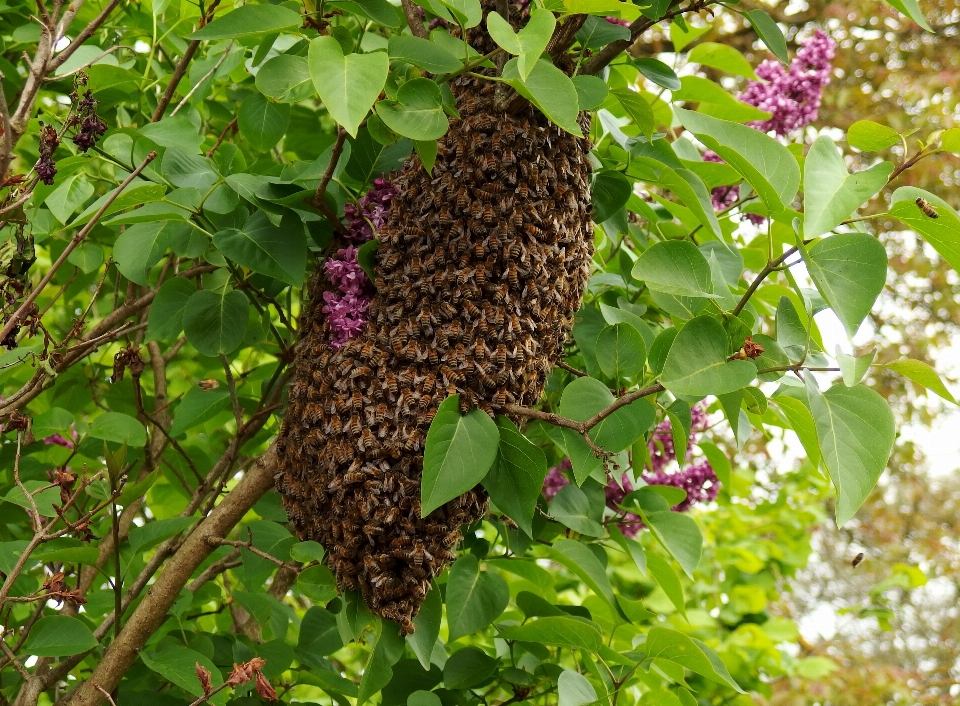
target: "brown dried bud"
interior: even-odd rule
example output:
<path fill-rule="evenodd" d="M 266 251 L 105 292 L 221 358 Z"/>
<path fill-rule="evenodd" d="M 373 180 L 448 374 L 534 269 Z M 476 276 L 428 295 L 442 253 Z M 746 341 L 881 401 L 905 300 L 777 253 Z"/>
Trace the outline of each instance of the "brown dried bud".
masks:
<path fill-rule="evenodd" d="M 740 350 L 731 357 L 731 359 L 740 360 L 755 359 L 764 353 L 764 349 L 762 345 L 753 341 L 752 336 L 748 336 L 745 340 L 743 345 Z"/>
<path fill-rule="evenodd" d="M 196 673 L 201 686 L 205 695 L 209 695 L 212 690 L 211 672 L 203 666 L 198 661 L 195 665 Z"/>
<path fill-rule="evenodd" d="M 255 675 L 256 681 L 256 690 L 259 696 L 264 699 L 270 701 L 277 701 L 279 698 L 276 692 L 270 683 L 261 671 L 257 670 Z"/>

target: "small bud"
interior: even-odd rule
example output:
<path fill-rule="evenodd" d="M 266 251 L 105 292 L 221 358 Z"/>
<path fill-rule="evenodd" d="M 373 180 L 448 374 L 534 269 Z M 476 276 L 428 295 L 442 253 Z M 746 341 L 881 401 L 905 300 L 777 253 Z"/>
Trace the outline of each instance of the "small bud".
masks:
<path fill-rule="evenodd" d="M 209 695 L 212 690 L 211 672 L 203 666 L 198 661 L 195 665 L 196 673 L 201 686 L 203 690 L 204 695 Z"/>
<path fill-rule="evenodd" d="M 258 670 L 256 673 L 256 690 L 259 696 L 264 699 L 270 701 L 278 701 L 278 695 L 270 683 L 262 673 Z"/>

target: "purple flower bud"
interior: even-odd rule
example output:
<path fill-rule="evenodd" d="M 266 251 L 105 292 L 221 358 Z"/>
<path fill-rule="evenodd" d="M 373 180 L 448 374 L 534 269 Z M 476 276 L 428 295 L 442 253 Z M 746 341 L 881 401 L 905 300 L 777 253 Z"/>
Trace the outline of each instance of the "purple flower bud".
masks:
<path fill-rule="evenodd" d="M 572 470 L 572 464 L 569 458 L 565 458 L 556 466 L 550 469 L 544 481 L 542 491 L 544 496 L 548 501 L 553 499 L 562 487 L 569 485 L 570 482 L 563 472 Z"/>

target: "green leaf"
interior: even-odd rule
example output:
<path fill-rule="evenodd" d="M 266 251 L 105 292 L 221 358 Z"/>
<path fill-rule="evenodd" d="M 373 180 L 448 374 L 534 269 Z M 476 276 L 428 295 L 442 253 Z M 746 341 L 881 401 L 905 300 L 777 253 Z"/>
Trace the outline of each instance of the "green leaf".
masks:
<path fill-rule="evenodd" d="M 932 367 L 921 361 L 910 359 L 903 359 L 882 365 L 909 379 L 919 385 L 930 390 L 942 398 L 956 405 L 956 400 L 946 387 L 937 373 Z M 36 419 L 34 424 L 36 428 Z"/>
<path fill-rule="evenodd" d="M 283 6 L 265 4 L 263 5 L 245 5 L 217 18 L 197 31 L 187 36 L 187 40 L 237 39 L 300 29 L 303 20 L 300 13 Z"/>
<path fill-rule="evenodd" d="M 445 503 L 468 491 L 481 482 L 496 460 L 499 444 L 499 429 L 493 419 L 477 407 L 464 415 L 460 414 L 458 394 L 445 399 L 441 404 L 427 434 L 423 470 L 421 516 L 425 517 Z"/>
<path fill-rule="evenodd" d="M 390 683 L 393 676 L 393 667 L 399 660 L 403 653 L 404 642 L 392 623 L 382 622 L 376 645 L 364 669 L 359 688 L 359 693 L 357 699 L 357 706 L 361 706 Z"/>
<path fill-rule="evenodd" d="M 867 354 L 860 356 L 855 356 L 844 353 L 838 345 L 835 356 L 839 365 L 844 383 L 850 388 L 860 383 L 874 360 L 876 355 L 876 348 Z"/>
<path fill-rule="evenodd" d="M 575 37 L 582 47 L 593 50 L 603 47 L 616 41 L 630 40 L 630 29 L 610 23 L 599 17 L 588 16 Z"/>
<path fill-rule="evenodd" d="M 490 12 L 487 17 L 487 25 L 490 35 L 499 46 L 509 53 L 518 56 L 518 73 L 522 81 L 526 81 L 550 40 L 556 25 L 556 20 L 551 10 L 533 9 L 527 23 L 519 32 L 515 33 L 509 23 L 496 12 Z"/>
<path fill-rule="evenodd" d="M 573 649 L 585 649 L 592 653 L 598 652 L 603 643 L 602 633 L 593 625 L 575 618 L 556 616 L 542 618 L 517 626 L 512 626 L 501 629 L 497 637 L 507 640 L 514 640 L 567 647 Z"/>
<path fill-rule="evenodd" d="M 638 58 L 631 61 L 634 67 L 645 77 L 655 84 L 668 90 L 675 91 L 681 88 L 681 81 L 675 72 L 666 64 L 658 59 L 650 58 Z M 681 50 L 675 47 L 677 51 Z"/>
<path fill-rule="evenodd" d="M 279 54 L 268 61 L 258 70 L 255 81 L 257 89 L 265 95 L 281 103 L 297 103 L 312 97 L 317 93 L 310 74 L 308 63 L 306 57 L 287 54 Z"/>
<path fill-rule="evenodd" d="M 322 546 L 317 542 L 310 540 L 299 542 L 291 547 L 290 552 L 291 559 L 305 563 L 312 561 L 321 562 L 325 556 L 325 552 Z"/>
<path fill-rule="evenodd" d="M 196 290 L 196 286 L 191 282 L 183 278 L 174 277 L 164 282 L 159 289 L 151 305 L 148 316 L 147 340 L 168 341 L 176 339 L 183 328 L 183 316 L 189 299 Z"/>
<path fill-rule="evenodd" d="M 869 313 L 882 290 L 886 279 L 887 257 L 883 246 L 872 236 L 862 233 L 845 233 L 828 237 L 818 241 L 808 250 L 805 260 L 810 275 L 821 294 L 838 316 L 849 337 L 853 337 L 863 320 Z"/>
<path fill-rule="evenodd" d="M 307 610 L 300 625 L 297 649 L 319 656 L 325 656 L 339 650 L 343 645 L 337 626 L 335 616 L 319 606 L 313 606 Z"/>
<path fill-rule="evenodd" d="M 620 172 L 615 170 L 601 170 L 594 175 L 591 190 L 591 196 L 593 207 L 593 220 L 597 223 L 602 223 L 611 217 L 625 205 L 629 199 L 632 192 L 632 184 L 629 179 Z"/>
<path fill-rule="evenodd" d="M 272 103 L 264 96 L 259 93 L 251 93 L 240 105 L 237 116 L 240 132 L 258 151 L 268 151 L 277 144 L 286 132 L 290 122 L 291 109 L 289 105 Z"/>
<path fill-rule="evenodd" d="M 894 165 L 888 162 L 882 162 L 866 170 L 852 174 L 848 174 L 845 162 L 831 139 L 824 135 L 814 142 L 805 160 L 804 173 L 804 222 L 803 231 L 805 239 L 811 239 L 830 231 L 846 219 L 864 203 L 868 201 L 885 185 Z"/>
<path fill-rule="evenodd" d="M 728 337 L 720 322 L 710 316 L 699 316 L 688 322 L 677 335 L 667 356 L 661 376 L 661 382 L 667 389 L 676 394 L 696 396 L 717 395 L 735 391 L 749 384 L 756 376 L 756 368 L 750 361 L 736 360 L 727 361 L 730 354 Z"/>
<path fill-rule="evenodd" d="M 305 568 L 297 578 L 297 587 L 304 596 L 317 603 L 325 603 L 337 597 L 337 584 L 330 569 L 322 565 Z M 291 549 L 290 555 L 293 556 L 293 550 Z"/>
<path fill-rule="evenodd" d="M 99 643 L 91 631 L 84 622 L 77 618 L 63 615 L 43 616 L 33 624 L 23 649 L 26 654 L 38 657 L 62 657 L 78 654 L 97 647 Z"/>
<path fill-rule="evenodd" d="M 870 120 L 860 120 L 855 122 L 848 128 L 847 137 L 847 142 L 851 146 L 864 151 L 880 151 L 900 142 L 900 135 L 896 130 Z"/>
<path fill-rule="evenodd" d="M 956 154 L 960 154 L 960 128 L 954 127 L 946 130 L 941 134 L 940 144 L 942 150 Z"/>
<path fill-rule="evenodd" d="M 685 22 L 681 16 L 673 19 L 670 25 L 670 38 L 675 52 L 680 52 L 687 46 L 701 36 L 712 29 L 712 24 L 708 23 L 699 27 L 693 26 Z"/>
<path fill-rule="evenodd" d="M 44 517 L 54 517 L 58 514 L 52 505 L 61 503 L 57 487 L 50 487 L 49 482 L 37 480 L 25 480 L 23 484 L 27 492 L 32 496 L 33 502 L 37 507 L 39 514 Z M 31 503 L 19 486 L 15 486 L 7 492 L 4 500 L 15 504 L 32 511 L 33 507 Z"/>
<path fill-rule="evenodd" d="M 673 92 L 673 100 L 698 102 L 698 112 L 718 118 L 738 123 L 768 119 L 771 114 L 739 100 L 725 90 L 722 86 L 705 78 L 694 76 L 684 76 L 681 80 L 681 88 Z"/>
<path fill-rule="evenodd" d="M 580 578 L 596 595 L 605 600 L 611 608 L 614 615 L 627 619 L 619 607 L 611 584 L 603 565 L 597 557 L 582 543 L 568 539 L 560 539 L 547 549 L 550 556 Z"/>
<path fill-rule="evenodd" d="M 685 608 L 685 598 L 679 576 L 672 566 L 665 559 L 653 552 L 646 552 L 648 574 L 654 579 L 677 610 L 682 616 L 686 617 Z"/>
<path fill-rule="evenodd" d="M 594 110 L 602 105 L 608 94 L 608 89 L 606 83 L 597 77 L 588 75 L 578 75 L 571 78 L 576 89 L 578 98 L 578 102 L 580 110 Z"/>
<path fill-rule="evenodd" d="M 449 641 L 452 642 L 466 635 L 482 630 L 492 623 L 505 609 L 509 600 L 509 590 L 505 581 L 498 575 L 480 570 L 479 561 L 476 556 L 469 554 L 460 557 L 450 568 L 446 596 Z"/>
<path fill-rule="evenodd" d="M 652 290 L 679 296 L 714 298 L 712 277 L 709 264 L 699 249 L 691 242 L 684 240 L 668 240 L 655 243 L 642 253 L 635 263 L 631 275 L 634 279 L 642 281 Z"/>
<path fill-rule="evenodd" d="M 338 7 L 371 20 L 384 26 L 397 29 L 401 27 L 400 16 L 396 8 L 386 0 L 329 0 L 331 10 Z"/>
<path fill-rule="evenodd" d="M 482 9 L 479 0 L 437 0 L 433 5 L 436 9 L 437 5 L 445 7 L 449 10 L 449 18 L 455 24 L 459 24 L 468 29 L 478 25 L 482 19 Z M 443 13 L 437 12 L 436 14 L 443 16 Z"/>
<path fill-rule="evenodd" d="M 499 430 L 499 447 L 496 461 L 482 482 L 496 506 L 519 525 L 528 536 L 533 537 L 532 520 L 547 471 L 546 459 L 542 450 L 528 440 L 506 416 L 497 416 L 496 423 Z"/>
<path fill-rule="evenodd" d="M 642 335 L 631 325 L 627 323 L 619 323 L 602 329 L 597 342 L 597 360 L 604 373 L 610 377 L 617 380 L 636 377 L 643 371 L 646 355 L 646 347 Z"/>
<path fill-rule="evenodd" d="M 711 42 L 704 42 L 694 47 L 688 54 L 688 61 L 717 69 L 734 75 L 746 77 L 753 80 L 759 80 L 750 64 L 740 51 L 730 45 Z"/>
<path fill-rule="evenodd" d="M 611 91 L 634 122 L 640 129 L 641 133 L 650 140 L 656 127 L 656 120 L 651 106 L 641 94 L 627 88 L 618 88 Z"/>
<path fill-rule="evenodd" d="M 791 203 L 800 185 L 800 169 L 794 156 L 778 141 L 750 127 L 677 108 L 673 108 L 680 122 L 708 147 L 722 157 L 726 163 L 738 171 L 756 191 L 771 213 L 777 213 Z"/>
<path fill-rule="evenodd" d="M 809 461 L 814 467 L 818 467 L 822 458 L 816 432 L 816 427 L 814 419 L 807 405 L 797 399 L 784 395 L 780 395 L 773 400 L 784 414 L 801 443 Z"/>
<path fill-rule="evenodd" d="M 744 17 L 748 20 L 761 40 L 774 55 L 784 64 L 790 64 L 785 37 L 774 20 L 763 10 L 755 9 L 744 13 Z"/>
<path fill-rule="evenodd" d="M 69 433 L 70 427 L 75 422 L 75 418 L 69 411 L 59 407 L 54 407 L 34 417 L 31 429 L 36 438 L 43 438 L 55 434 L 65 435 Z"/>
<path fill-rule="evenodd" d="M 146 433 L 144 428 L 136 418 L 119 412 L 107 412 L 94 419 L 89 428 L 88 435 L 94 438 L 135 447 L 143 447 L 146 442 Z"/>
<path fill-rule="evenodd" d="M 46 199 L 44 203 L 57 220 L 62 224 L 66 224 L 72 214 L 94 194 L 94 187 L 83 174 L 76 174 L 71 176 L 52 192 Z"/>
<path fill-rule="evenodd" d="M 339 42 L 331 36 L 321 36 L 311 41 L 308 53 L 309 70 L 318 93 L 331 117 L 353 137 L 357 137 L 357 130 L 384 87 L 389 70 L 389 56 L 384 52 L 374 52 L 366 54 L 353 53 L 345 56 Z"/>
<path fill-rule="evenodd" d="M 104 218 L 125 209 L 136 207 L 158 200 L 163 197 L 167 187 L 160 184 L 148 184 L 141 182 L 134 182 L 117 197 L 105 211 Z M 84 225 L 91 220 L 96 213 L 113 194 L 113 190 L 105 194 L 85 208 L 83 212 L 72 221 L 68 227 L 73 228 Z M 116 219 L 111 219 L 110 224 L 114 223 Z"/>
<path fill-rule="evenodd" d="M 113 256 L 119 270 L 127 279 L 144 286 L 149 285 L 148 272 L 158 262 L 168 249 L 172 231 L 172 222 L 156 222 L 136 223 L 128 227 L 118 236 L 114 246 Z"/>
<path fill-rule="evenodd" d="M 552 518 L 576 532 L 593 537 L 602 537 L 605 533 L 603 526 L 590 516 L 591 512 L 589 500 L 583 491 L 575 485 L 571 484 L 560 489 L 550 503 L 548 510 Z"/>
<path fill-rule="evenodd" d="M 213 686 L 218 686 L 224 682 L 219 669 L 204 655 L 194 650 L 181 646 L 157 652 L 143 651 L 138 654 L 145 665 L 168 681 L 195 696 L 203 696 L 204 692 L 197 676 L 196 665 L 201 665 L 210 672 Z M 221 705 L 226 703 L 229 697 L 225 690 L 209 698 L 212 703 Z"/>
<path fill-rule="evenodd" d="M 584 706 L 596 702 L 598 698 L 596 691 L 591 683 L 581 674 L 571 669 L 564 669 L 558 679 L 558 706 Z"/>
<path fill-rule="evenodd" d="M 911 19 L 927 32 L 934 32 L 921 11 L 917 0 L 886 0 L 889 4 Z"/>
<path fill-rule="evenodd" d="M 454 72 L 462 67 L 462 61 L 457 57 L 439 45 L 426 39 L 404 35 L 390 37 L 388 45 L 388 53 L 391 60 L 400 60 L 408 62 L 424 70 L 434 74 L 441 74 Z"/>
<path fill-rule="evenodd" d="M 376 111 L 381 120 L 394 132 L 417 141 L 436 140 L 446 134 L 449 126 L 447 115 L 444 111 L 441 90 L 437 83 L 425 78 L 415 78 L 403 84 L 397 93 L 396 101 L 388 100 L 379 101 L 376 105 Z"/>
<path fill-rule="evenodd" d="M 669 502 L 659 493 L 662 489 L 655 486 L 645 486 L 628 494 L 621 504 L 639 514 L 661 544 L 677 561 L 691 579 L 701 559 L 703 539 L 702 534 L 695 520 L 687 514 L 673 512 L 670 508 L 674 500 L 683 501 L 674 496 Z"/>
<path fill-rule="evenodd" d="M 206 391 L 195 385 L 189 389 L 177 407 L 173 423 L 169 432 L 172 437 L 176 437 L 193 427 L 210 419 L 220 412 L 230 407 L 230 396 L 227 388 L 219 388 Z"/>
<path fill-rule="evenodd" d="M 407 641 L 422 666 L 426 670 L 430 670 L 431 658 L 435 646 L 439 637 L 442 619 L 442 597 L 436 584 L 432 584 L 430 589 L 420 607 L 420 611 L 413 620 L 415 632 L 407 636 Z"/>
<path fill-rule="evenodd" d="M 577 121 L 579 110 L 576 87 L 568 76 L 544 59 L 537 61 L 527 78 L 521 80 L 518 67 L 518 59 L 514 58 L 507 62 L 500 77 L 521 95 L 529 100 L 549 119 L 563 129 L 578 137 L 582 137 L 583 133 Z"/>
<path fill-rule="evenodd" d="M 683 168 L 674 170 L 657 159 L 645 157 L 635 157 L 632 162 L 632 174 L 636 174 L 644 181 L 662 186 L 677 195 L 685 206 L 692 211 L 697 220 L 710 232 L 719 239 L 723 235 L 710 198 L 710 194 L 702 180 L 693 172 Z"/>
<path fill-rule="evenodd" d="M 435 692 L 423 690 L 418 690 L 413 692 L 407 697 L 406 706 L 442 706 L 442 702 Z"/>
<path fill-rule="evenodd" d="M 443 679 L 444 687 L 448 689 L 467 689 L 482 683 L 495 673 L 499 661 L 488 655 L 478 647 L 470 646 L 456 652 L 449 658 L 443 668 Z"/>
<path fill-rule="evenodd" d="M 692 671 L 711 681 L 731 687 L 739 693 L 745 693 L 731 676 L 722 661 L 703 643 L 677 631 L 661 627 L 652 627 L 649 632 L 644 647 L 647 661 L 658 660 L 674 663 Z"/>
<path fill-rule="evenodd" d="M 931 193 L 915 187 L 900 187 L 893 193 L 890 213 L 924 238 L 948 264 L 956 270 L 960 272 L 960 218 L 957 213 L 947 202 Z M 923 198 L 938 215 L 938 219 L 931 218 L 922 211 L 916 203 L 916 198 Z"/>
<path fill-rule="evenodd" d="M 86 243 L 72 251 L 68 257 L 68 263 L 75 266 L 84 274 L 89 274 L 98 270 L 104 261 L 104 254 L 101 247 L 92 243 Z"/>
<path fill-rule="evenodd" d="M 820 393 L 812 374 L 808 374 L 806 380 L 807 393 L 824 462 L 838 493 L 836 512 L 837 524 L 841 526 L 851 519 L 870 493 L 882 473 L 891 454 L 896 433 L 893 414 L 887 402 L 877 393 L 862 385 L 849 388 L 843 385 L 834 386 L 825 393 Z"/>
<path fill-rule="evenodd" d="M 307 262 L 307 245 L 305 233 L 299 218 L 290 213 L 284 215 L 279 226 L 273 225 L 262 211 L 255 211 L 240 229 L 232 228 L 220 231 L 213 236 L 213 244 L 227 258 L 247 269 L 264 274 L 297 287 L 302 286 Z"/>
<path fill-rule="evenodd" d="M 248 318 L 249 302 L 242 292 L 234 290 L 228 291 L 224 288 L 217 291 L 203 290 L 194 292 L 187 302 L 183 317 L 184 331 L 189 342 L 203 355 L 212 356 L 231 353 L 241 344 L 246 332 Z"/>

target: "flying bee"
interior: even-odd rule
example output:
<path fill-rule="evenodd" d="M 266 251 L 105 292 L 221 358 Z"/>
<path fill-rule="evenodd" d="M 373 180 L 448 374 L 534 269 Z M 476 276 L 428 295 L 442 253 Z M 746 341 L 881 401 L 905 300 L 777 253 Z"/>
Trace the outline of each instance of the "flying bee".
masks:
<path fill-rule="evenodd" d="M 851 563 L 852 567 L 855 568 L 861 564 L 865 558 L 865 554 L 863 552 L 859 552 L 854 558 Z M 918 199 L 918 202 L 922 200 L 923 199 Z"/>
<path fill-rule="evenodd" d="M 935 219 L 939 217 L 939 216 L 935 209 L 931 206 L 929 202 L 919 196 L 915 201 L 918 207 L 927 217 Z"/>

